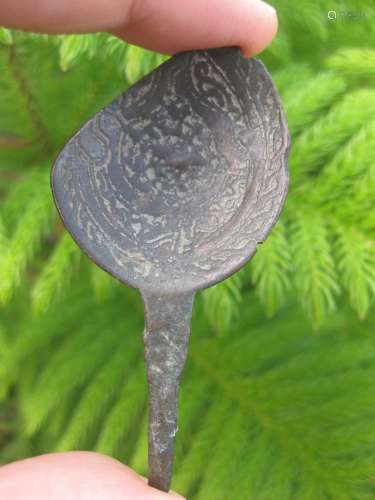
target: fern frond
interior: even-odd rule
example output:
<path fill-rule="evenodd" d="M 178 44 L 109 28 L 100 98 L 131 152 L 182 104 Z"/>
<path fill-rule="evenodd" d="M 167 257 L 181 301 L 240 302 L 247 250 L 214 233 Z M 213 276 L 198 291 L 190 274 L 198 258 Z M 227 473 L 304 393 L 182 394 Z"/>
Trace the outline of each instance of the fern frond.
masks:
<path fill-rule="evenodd" d="M 1 27 L 0 28 L 0 43 L 4 44 L 5 45 L 11 45 L 13 42 L 13 37 L 11 31 L 5 28 Z"/>
<path fill-rule="evenodd" d="M 290 273 L 292 265 L 292 258 L 290 249 L 290 245 L 287 239 L 285 227 L 280 221 L 268 238 L 258 249 L 256 254 L 249 265 L 252 281 L 256 288 L 256 292 L 264 306 L 268 315 L 271 316 L 277 311 L 284 301 L 287 293 L 291 286 L 290 277 Z"/>
<path fill-rule="evenodd" d="M 201 420 L 210 404 L 210 396 L 214 391 L 215 387 L 209 378 L 202 378 L 200 370 L 187 370 L 187 373 L 184 373 L 184 379 L 185 383 L 182 385 L 179 408 L 178 430 L 179 429 L 175 452 L 176 460 L 182 460 L 191 445 L 192 435 L 201 427 Z"/>
<path fill-rule="evenodd" d="M 344 196 L 346 191 L 352 187 L 354 182 L 369 171 L 375 163 L 375 120 L 372 120 L 362 126 L 341 149 L 339 149 L 330 162 L 325 165 L 315 185 L 315 189 L 310 194 L 310 199 L 317 202 L 323 199 L 329 203 L 333 197 L 336 202 L 340 197 Z"/>
<path fill-rule="evenodd" d="M 132 360 L 139 351 L 139 346 L 134 342 L 123 339 L 115 352 L 112 356 L 88 385 L 83 394 L 70 420 L 68 428 L 65 431 L 57 447 L 60 451 L 80 448 L 84 442 L 106 410 L 113 399 L 118 392 L 120 386 L 123 382 L 124 376 L 129 369 Z"/>
<path fill-rule="evenodd" d="M 280 342 L 284 342 L 283 352 L 286 359 L 296 354 L 296 347 L 292 342 L 297 330 L 301 335 L 301 319 L 297 314 L 291 317 L 280 312 L 279 316 L 264 321 L 263 313 L 253 325 L 248 325 L 247 318 L 251 317 L 261 311 L 255 297 L 252 293 L 248 298 L 252 305 L 243 314 L 243 322 L 246 326 L 241 328 L 237 325 L 236 330 L 242 333 L 231 341 L 231 346 L 223 345 L 218 342 L 207 341 L 207 344 L 201 343 L 197 352 L 193 343 L 192 356 L 194 363 L 207 371 L 207 357 L 215 357 L 221 360 L 222 367 L 218 375 L 220 380 L 214 380 L 224 386 L 223 380 L 230 377 L 233 372 L 233 365 L 236 365 L 236 373 L 246 377 L 255 377 L 257 373 L 262 373 L 267 370 L 267 362 L 272 366 L 276 365 L 280 350 Z M 242 393 L 239 386 L 238 391 L 234 388 L 228 392 L 233 395 Z M 267 342 L 267 357 L 262 352 L 265 347 Z M 273 328 L 274 323 L 278 326 Z"/>
<path fill-rule="evenodd" d="M 297 32 L 297 33 L 301 31 L 309 33 L 317 41 L 325 41 L 329 35 L 327 19 L 326 12 L 322 13 L 322 8 L 319 2 L 307 2 L 303 0 L 299 2 L 299 6 L 297 10 L 290 8 L 290 4 L 286 1 L 276 2 L 280 14 L 289 25 L 289 29 Z"/>
<path fill-rule="evenodd" d="M 128 434 L 140 418 L 145 410 L 146 406 L 146 376 L 144 363 L 138 363 L 128 380 L 126 380 L 118 400 L 109 412 L 104 424 L 103 429 L 99 436 L 96 448 L 97 451 L 107 454 L 115 454 L 119 452 L 120 445 L 124 436 Z"/>
<path fill-rule="evenodd" d="M 110 36 L 106 37 L 105 44 L 105 52 L 111 56 L 116 53 L 121 52 L 121 59 L 126 59 L 125 55 L 127 50 L 127 44 L 122 40 L 115 36 L 109 35 Z"/>
<path fill-rule="evenodd" d="M 265 52 L 262 53 L 261 58 L 266 62 L 275 61 L 279 65 L 286 65 L 292 61 L 293 52 L 290 37 L 284 32 L 279 32 Z"/>
<path fill-rule="evenodd" d="M 304 175 L 313 173 L 326 161 L 349 139 L 357 132 L 360 127 L 373 118 L 375 110 L 375 91 L 364 89 L 360 89 L 347 94 L 344 98 L 331 108 L 327 114 L 318 120 L 309 128 L 299 136 L 295 142 L 291 152 L 290 160 L 291 174 L 295 184 Z"/>
<path fill-rule="evenodd" d="M 240 291 L 241 285 L 241 281 L 238 275 L 234 275 L 223 282 L 213 287 L 206 289 L 202 294 L 205 313 L 219 335 L 223 335 L 226 333 L 231 322 L 239 313 L 239 304 L 242 300 Z"/>
<path fill-rule="evenodd" d="M 310 79 L 293 94 L 288 94 L 284 100 L 284 104 L 288 118 L 290 131 L 294 135 L 302 131 L 306 126 L 310 125 L 337 100 L 343 94 L 346 89 L 346 85 L 343 78 L 333 73 L 323 72 Z"/>
<path fill-rule="evenodd" d="M 133 84 L 143 76 L 151 71 L 155 66 L 155 62 L 154 53 L 133 45 L 128 45 L 127 49 L 125 69 L 125 74 L 127 79 L 130 84 Z"/>
<path fill-rule="evenodd" d="M 0 299 L 2 303 L 8 302 L 16 288 L 18 287 L 27 265 L 35 254 L 40 244 L 42 236 L 45 234 L 54 215 L 55 211 L 50 192 L 49 185 L 42 185 L 33 195 L 28 204 L 23 215 L 19 221 L 14 232 L 9 241 L 8 248 L 0 264 Z"/>
<path fill-rule="evenodd" d="M 25 392 L 21 409 L 25 422 L 25 430 L 26 434 L 31 435 L 35 434 L 46 420 L 52 410 L 62 403 L 66 398 L 82 381 L 76 379 L 76 372 L 71 379 L 70 375 L 72 371 L 79 372 L 79 367 L 74 366 L 74 361 L 76 362 L 83 350 L 90 353 L 90 348 L 92 344 L 93 328 L 86 327 L 86 328 L 76 330 L 63 344 L 59 346 L 59 350 L 51 356 L 51 358 L 38 378 L 37 383 L 34 382 L 34 390 Z M 61 371 L 56 380 L 55 378 L 55 370 Z M 69 371 L 65 372 L 64 367 L 65 363 L 69 367 Z M 61 392 L 61 384 L 63 384 L 63 389 Z M 53 383 L 58 379 L 58 384 Z M 91 370 L 88 376 L 91 376 Z M 88 351 L 85 349 L 89 347 Z"/>
<path fill-rule="evenodd" d="M 348 198 L 344 199 L 342 204 L 341 211 L 336 204 L 335 215 L 340 215 L 342 220 L 346 220 L 351 221 L 372 238 L 375 230 L 375 218 L 372 217 L 374 205 L 373 200 L 373 195 L 375 191 L 375 162 L 364 175 L 359 178 L 354 180 L 352 185 L 346 191 Z M 357 206 L 357 210 L 352 209 Z"/>
<path fill-rule="evenodd" d="M 199 478 L 196 471 L 204 471 L 210 459 L 212 451 L 215 447 L 218 438 L 224 425 L 232 416 L 232 408 L 230 402 L 226 398 L 218 399 L 210 408 L 201 421 L 201 425 L 192 439 L 190 447 L 183 459 L 182 462 L 176 469 L 172 484 L 173 489 L 184 492 L 187 494 L 191 492 L 196 488 Z"/>
<path fill-rule="evenodd" d="M 30 79 L 25 73 L 26 68 L 24 64 L 25 51 L 16 42 L 11 45 L 7 46 L 0 51 L 0 72 L 1 76 L 0 85 L 0 108 L 2 119 L 2 133 L 9 137 L 14 147 L 10 148 L 0 148 L 0 157 L 13 172 L 22 171 L 26 165 L 44 163 L 47 157 L 51 154 L 51 150 L 48 135 L 33 94 L 30 87 Z M 3 144 L 10 143 L 3 139 Z"/>
<path fill-rule="evenodd" d="M 95 265 L 90 266 L 91 278 L 91 282 L 94 290 L 94 294 L 98 302 L 101 302 L 105 299 L 109 297 L 111 291 L 113 291 L 117 284 L 117 280 L 114 279 L 111 275 Z"/>
<path fill-rule="evenodd" d="M 226 493 L 224 494 L 226 483 L 231 482 L 231 478 L 236 474 L 236 470 L 228 464 L 228 457 L 231 457 L 231 461 L 235 462 L 239 454 L 241 454 L 242 448 L 244 430 L 247 426 L 248 416 L 239 411 L 234 413 L 233 417 L 223 422 L 223 426 L 220 430 L 220 438 L 211 457 L 204 468 L 201 480 L 201 486 L 195 498 L 198 500 L 224 500 Z"/>
<path fill-rule="evenodd" d="M 64 233 L 61 239 L 55 248 L 48 262 L 46 263 L 35 284 L 32 291 L 32 301 L 34 310 L 38 313 L 45 312 L 53 301 L 60 295 L 62 291 L 67 285 L 70 279 L 71 274 L 81 259 L 82 253 L 77 245 L 68 233 Z"/>
<path fill-rule="evenodd" d="M 144 53 L 144 49 L 133 45 L 129 45 L 127 49 L 127 60 L 125 69 L 125 73 L 128 81 L 132 83 L 136 82 L 142 75 L 142 60 Z"/>
<path fill-rule="evenodd" d="M 39 125 L 34 135 L 35 145 L 45 144 L 49 145 L 38 152 L 39 157 L 32 162 L 36 164 L 42 156 L 44 161 L 48 157 L 50 169 L 51 160 L 78 128 L 96 112 L 108 103 L 126 88 L 126 82 L 120 72 L 117 64 L 116 57 L 110 58 L 105 56 L 105 37 L 101 35 L 87 35 L 98 38 L 98 57 L 89 58 L 87 52 L 80 55 L 72 62 L 73 66 L 63 74 L 58 64 L 59 52 L 59 45 L 64 39 L 53 37 L 54 42 L 44 42 L 39 39 L 28 39 L 27 43 L 15 44 L 17 57 L 15 66 L 18 75 L 22 77 L 23 88 L 28 98 L 28 103 L 20 108 L 29 112 L 28 116 L 32 118 L 32 125 Z"/>
<path fill-rule="evenodd" d="M 118 68 L 119 74 L 124 77 L 127 63 L 128 55 L 128 44 L 116 37 L 112 36 L 108 36 L 105 41 L 104 46 L 104 53 L 114 61 Z"/>
<path fill-rule="evenodd" d="M 371 215 L 373 202 L 373 194 L 375 187 L 375 151 L 374 147 L 375 129 L 375 122 L 372 121 L 365 125 L 345 144 L 323 168 L 313 185 L 307 183 L 298 193 L 298 203 L 307 198 L 314 209 L 326 214 L 330 219 L 334 219 L 343 226 L 356 228 L 370 235 L 375 227 L 374 219 Z"/>
<path fill-rule="evenodd" d="M 366 48 L 345 48 L 336 52 L 325 60 L 325 66 L 344 76 L 357 80 L 362 80 L 373 79 L 375 76 L 375 50 Z"/>
<path fill-rule="evenodd" d="M 147 475 L 148 467 L 148 415 L 146 411 L 139 426 L 139 431 L 135 445 L 133 453 L 129 461 L 129 466 L 143 476 Z"/>
<path fill-rule="evenodd" d="M 59 51 L 60 62 L 60 66 L 63 71 L 66 71 L 71 68 L 78 59 L 84 54 L 89 58 L 92 58 L 97 49 L 97 41 L 98 37 L 95 35 L 66 35 L 61 38 L 61 43 Z"/>
<path fill-rule="evenodd" d="M 51 356 L 49 362 L 40 376 L 34 390 L 24 398 L 23 410 L 26 423 L 25 427 L 28 434 L 34 434 L 50 413 L 56 407 L 75 390 L 84 384 L 106 360 L 109 355 L 116 349 L 118 333 L 108 322 L 109 318 L 96 318 L 86 322 L 85 327 L 79 330 L 62 345 L 57 353 Z"/>
<path fill-rule="evenodd" d="M 305 309 L 315 324 L 319 326 L 328 312 L 333 311 L 336 305 L 335 298 L 340 289 L 338 283 L 331 246 L 325 221 L 321 219 L 317 215 L 299 212 L 294 218 L 291 229 L 293 259 L 295 272 L 294 281 Z"/>
<path fill-rule="evenodd" d="M 154 54 L 154 63 L 155 67 L 156 67 L 165 62 L 170 58 L 170 56 L 163 54 L 159 53 L 155 53 L 157 54 Z"/>
<path fill-rule="evenodd" d="M 60 46 L 59 51 L 60 68 L 65 71 L 80 63 L 83 58 L 90 60 L 96 58 L 102 61 L 108 56 L 117 64 L 118 72 L 125 75 L 128 83 L 133 83 L 149 72 L 155 67 L 166 60 L 166 56 L 149 51 L 140 47 L 128 44 L 116 37 L 100 33 L 99 34 L 71 35 L 67 35 L 59 37 Z"/>
<path fill-rule="evenodd" d="M 7 247 L 8 241 L 7 243 L 7 238 L 5 226 L 3 222 L 3 220 L 1 216 L 0 217 L 0 266 L 1 264 L 1 260 L 5 254 Z"/>
<path fill-rule="evenodd" d="M 338 231 L 338 237 L 336 243 L 336 250 L 338 262 L 338 267 L 344 287 L 348 290 L 351 304 L 358 314 L 360 318 L 364 318 L 368 311 L 375 293 L 375 247 L 373 241 L 366 239 L 362 234 L 357 231 L 344 228 Z"/>
<path fill-rule="evenodd" d="M 20 371 L 27 364 L 27 360 L 31 358 L 38 359 L 39 355 L 44 360 L 43 354 L 56 339 L 64 336 L 67 327 L 71 332 L 80 322 L 80 318 L 86 314 L 90 317 L 97 309 L 97 305 L 93 305 L 87 292 L 87 288 L 78 283 L 66 299 L 50 310 L 51 315 L 44 316 L 37 320 L 26 315 L 24 322 L 19 326 L 20 333 L 13 341 L 11 347 L 11 351 L 7 357 L 0 366 L 0 379 L 2 386 L 8 386 L 17 379 Z M 69 313 L 65 315 L 58 314 L 60 309 L 65 307 L 69 308 Z"/>
<path fill-rule="evenodd" d="M 294 481 L 294 471 L 291 465 L 291 457 L 288 461 L 275 447 L 267 434 L 263 432 L 258 423 L 251 420 L 248 424 L 243 427 L 243 435 L 234 460 L 232 473 L 236 479 L 232 479 L 228 478 L 225 492 L 240 500 L 259 497 L 264 499 L 269 498 L 273 500 L 283 500 L 291 495 L 293 489 L 292 485 Z M 240 465 L 246 460 L 247 465 L 246 469 Z"/>
<path fill-rule="evenodd" d="M 0 359 L 2 363 L 4 359 L 6 359 L 8 355 L 10 355 L 11 350 L 11 346 L 9 341 L 8 336 L 4 327 L 1 323 L 0 326 Z M 3 401 L 6 397 L 9 389 L 8 385 L 4 384 L 0 386 L 0 401 Z"/>
<path fill-rule="evenodd" d="M 283 96 L 283 100 L 293 96 L 295 92 L 299 90 L 303 85 L 309 81 L 313 74 L 313 70 L 308 64 L 304 63 L 291 63 L 284 67 L 273 72 L 272 76 L 279 93 Z M 296 75 L 298 75 L 298 79 L 296 79 Z"/>
<path fill-rule="evenodd" d="M 20 177 L 15 184 L 14 183 L 8 191 L 4 202 L 2 203 L 1 210 L 2 217 L 8 233 L 9 234 L 13 233 L 16 225 L 20 218 L 20 214 L 23 214 L 27 206 L 41 186 L 49 184 L 48 174 L 44 168 L 34 167 L 31 171 Z"/>
<path fill-rule="evenodd" d="M 225 474 L 222 484 L 223 492 L 217 491 L 217 499 L 235 498 L 284 498 L 282 494 L 289 491 L 298 491 L 298 498 L 305 498 L 307 483 L 311 490 L 309 498 L 319 498 L 319 494 L 333 498 L 344 498 L 345 491 L 354 494 L 353 479 L 357 478 L 361 491 L 366 491 L 366 478 L 368 467 L 374 466 L 374 460 L 367 466 L 368 454 L 354 437 L 361 434 L 359 426 L 353 425 L 353 438 L 346 442 L 345 426 L 358 417 L 366 426 L 375 410 L 375 400 L 367 383 L 359 390 L 359 380 L 364 376 L 362 369 L 366 370 L 366 377 L 371 377 L 374 369 L 375 349 L 369 323 L 365 337 L 360 338 L 351 333 L 352 320 L 347 316 L 338 322 L 326 326 L 325 335 L 315 337 L 303 335 L 296 315 L 295 324 L 284 332 L 279 330 L 280 319 L 263 324 L 263 334 L 247 331 L 241 339 L 242 344 L 247 342 L 249 353 L 252 346 L 260 344 L 255 359 L 258 363 L 255 368 L 249 358 L 247 371 L 242 371 L 241 380 L 237 376 L 238 358 L 232 357 L 232 366 L 223 372 L 229 360 L 228 353 L 219 348 L 211 349 L 217 341 L 208 341 L 209 346 L 204 351 L 197 345 L 193 352 L 193 362 L 198 361 L 206 376 L 210 377 L 224 393 L 222 397 L 237 403 L 232 407 L 230 421 L 234 419 L 237 412 L 244 412 L 250 424 L 248 428 L 243 425 L 243 434 L 236 451 L 243 457 L 242 466 L 239 456 L 235 457 L 240 476 Z M 198 499 L 203 488 L 208 492 L 209 483 L 205 478 L 205 473 L 211 462 L 219 460 L 220 452 L 216 458 L 215 452 L 226 438 L 223 421 L 222 426 L 217 432 L 214 446 L 206 443 L 206 450 L 211 449 L 210 459 L 202 465 L 198 459 L 195 471 L 188 475 L 183 493 Z M 342 437 L 327 445 L 326 438 L 334 428 Z M 367 445 L 375 439 L 372 432 L 368 435 L 366 431 L 363 435 Z M 195 435 L 185 460 L 197 444 Z M 232 455 L 227 455 L 226 468 L 232 467 Z M 279 333 L 274 342 L 269 341 L 276 327 Z M 213 406 L 219 404 L 219 398 L 213 398 Z M 217 419 L 212 414 L 211 418 L 212 426 Z M 335 464 L 334 472 L 326 466 Z M 289 316 L 284 316 L 286 328 Z M 299 335 L 298 348 L 295 342 Z M 275 497 L 270 493 L 276 489 Z M 220 467 L 225 467 L 224 459 Z M 238 478 L 242 484 L 237 485 Z"/>

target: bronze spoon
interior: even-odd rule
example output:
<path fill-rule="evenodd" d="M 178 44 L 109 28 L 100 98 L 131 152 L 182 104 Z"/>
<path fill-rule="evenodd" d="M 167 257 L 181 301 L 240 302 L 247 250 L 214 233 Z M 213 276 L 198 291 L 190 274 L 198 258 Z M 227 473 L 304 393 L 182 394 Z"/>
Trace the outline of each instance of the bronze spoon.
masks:
<path fill-rule="evenodd" d="M 149 386 L 149 484 L 164 491 L 169 490 L 171 480 L 179 383 L 186 357 L 194 292 L 221 281 L 241 268 L 254 254 L 257 244 L 263 242 L 279 216 L 287 191 L 288 181 L 287 164 L 289 133 L 276 89 L 262 63 L 254 59 L 246 60 L 236 47 L 179 53 L 129 89 L 86 123 L 65 146 L 57 159 L 52 172 L 52 186 L 56 204 L 65 225 L 78 244 L 98 265 L 123 282 L 141 290 L 145 308 L 144 340 Z"/>

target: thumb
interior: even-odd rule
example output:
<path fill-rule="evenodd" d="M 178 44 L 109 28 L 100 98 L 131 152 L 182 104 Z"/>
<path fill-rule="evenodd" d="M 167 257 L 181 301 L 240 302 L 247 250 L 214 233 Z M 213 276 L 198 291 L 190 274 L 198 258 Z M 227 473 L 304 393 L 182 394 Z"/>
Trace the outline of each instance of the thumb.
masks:
<path fill-rule="evenodd" d="M 70 452 L 66 453 L 55 453 L 24 460 L 0 467 L 0 498 L 16 500 L 152 500 L 184 499 L 175 493 L 165 493 L 148 486 L 144 479 L 118 461 L 106 456 L 91 452 Z"/>

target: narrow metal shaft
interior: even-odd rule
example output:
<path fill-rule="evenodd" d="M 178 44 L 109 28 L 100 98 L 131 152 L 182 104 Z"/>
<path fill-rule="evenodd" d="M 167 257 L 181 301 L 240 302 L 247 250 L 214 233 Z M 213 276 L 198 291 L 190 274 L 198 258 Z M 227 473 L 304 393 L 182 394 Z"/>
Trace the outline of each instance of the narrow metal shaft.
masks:
<path fill-rule="evenodd" d="M 145 358 L 146 359 L 149 388 L 149 485 L 164 491 L 169 491 L 172 473 L 175 438 L 177 430 L 177 417 L 178 397 L 181 373 L 184 367 L 187 355 L 191 316 L 194 294 L 171 296 L 143 294 L 146 320 L 144 334 Z"/>

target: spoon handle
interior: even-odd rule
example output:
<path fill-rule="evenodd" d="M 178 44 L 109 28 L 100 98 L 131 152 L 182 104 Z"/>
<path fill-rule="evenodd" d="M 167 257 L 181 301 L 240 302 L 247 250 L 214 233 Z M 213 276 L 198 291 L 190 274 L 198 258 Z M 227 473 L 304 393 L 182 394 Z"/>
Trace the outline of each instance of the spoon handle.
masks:
<path fill-rule="evenodd" d="M 172 473 L 175 438 L 177 430 L 177 412 L 180 377 L 186 361 L 190 331 L 190 325 L 194 294 L 179 294 L 173 295 L 153 294 L 147 293 L 142 293 L 145 309 L 145 327 L 143 336 L 149 388 L 149 447 L 148 451 L 149 467 L 149 485 L 164 491 L 169 491 Z"/>

